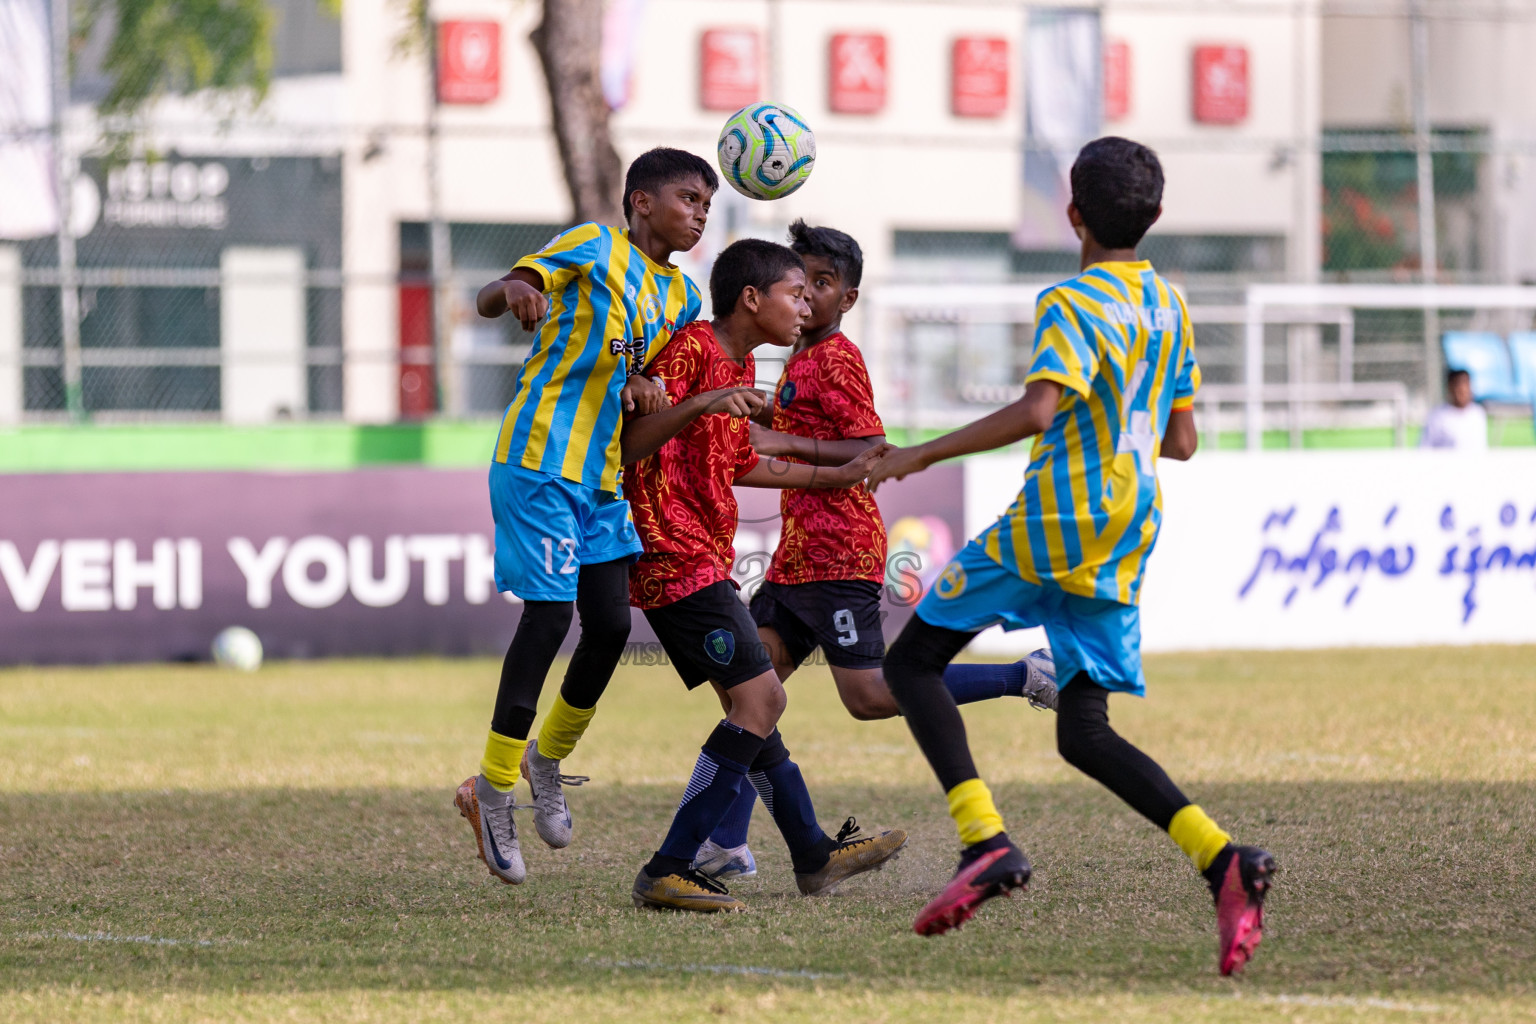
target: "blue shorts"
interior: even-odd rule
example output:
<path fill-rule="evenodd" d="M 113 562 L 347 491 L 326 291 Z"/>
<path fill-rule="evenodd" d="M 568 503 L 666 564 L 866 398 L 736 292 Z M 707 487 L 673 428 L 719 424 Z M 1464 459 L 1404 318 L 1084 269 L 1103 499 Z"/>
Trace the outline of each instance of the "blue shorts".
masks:
<path fill-rule="evenodd" d="M 499 591 L 510 591 L 523 600 L 575 601 L 580 566 L 636 557 L 643 549 L 630 517 L 628 503 L 617 495 L 514 464 L 493 462 L 488 479 L 495 530 L 495 578 Z"/>
<path fill-rule="evenodd" d="M 1057 677 L 1063 686 L 1080 672 L 1086 672 L 1093 682 L 1108 689 L 1144 696 L 1145 684 L 1140 655 L 1139 608 L 1109 600 L 1079 596 L 1050 585 L 1033 585 L 991 559 L 974 539 L 949 564 L 917 606 L 916 613 L 926 624 L 972 634 L 999 623 L 1006 630 L 1043 626 L 1056 663 Z"/>

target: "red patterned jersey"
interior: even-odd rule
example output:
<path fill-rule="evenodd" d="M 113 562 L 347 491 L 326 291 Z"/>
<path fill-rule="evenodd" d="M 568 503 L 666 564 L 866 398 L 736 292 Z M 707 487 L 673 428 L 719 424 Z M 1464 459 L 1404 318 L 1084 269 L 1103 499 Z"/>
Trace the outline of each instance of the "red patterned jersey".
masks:
<path fill-rule="evenodd" d="M 623 488 L 645 551 L 631 570 L 631 602 L 643 610 L 668 605 L 721 580 L 731 580 L 738 509 L 732 484 L 759 463 L 759 457 L 750 445 L 748 421 L 721 413 L 701 416 L 653 454 L 625 469 Z M 719 347 L 709 322 L 697 321 L 675 333 L 645 372 L 663 382 L 673 405 L 697 394 L 718 389 L 753 385 L 756 366 L 750 353 L 741 366 Z"/>
<path fill-rule="evenodd" d="M 787 489 L 781 495 L 782 534 L 766 579 L 777 583 L 796 584 L 822 580 L 884 580 L 887 543 L 885 527 L 873 497 L 863 484 L 853 488 Z M 874 407 L 870 378 L 858 348 L 840 332 L 792 356 L 787 362 L 776 391 L 773 427 L 776 431 L 828 441 L 883 435 L 885 429 Z"/>

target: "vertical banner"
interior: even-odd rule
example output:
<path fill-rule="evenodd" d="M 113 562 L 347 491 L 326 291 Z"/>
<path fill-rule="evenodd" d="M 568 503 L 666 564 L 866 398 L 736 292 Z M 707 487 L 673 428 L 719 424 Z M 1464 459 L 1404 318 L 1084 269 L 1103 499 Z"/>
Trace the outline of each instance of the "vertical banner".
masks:
<path fill-rule="evenodd" d="M 1101 133 L 1103 89 L 1100 13 L 1089 9 L 1033 9 L 1028 12 L 1025 53 L 1025 106 L 1026 120 L 1022 217 L 1014 239 L 1017 247 L 1038 250 L 1075 250 L 1079 244 L 1064 213 L 1070 199 L 1069 169 L 1078 150 Z"/>
<path fill-rule="evenodd" d="M 1248 117 L 1249 87 L 1248 51 L 1246 47 L 1235 45 L 1200 45 L 1193 52 L 1193 119 L 1199 123 L 1227 125 L 1239 124 Z"/>
<path fill-rule="evenodd" d="M 47 236 L 57 230 L 59 209 L 54 187 L 54 157 L 49 130 L 52 120 L 49 15 L 45 0 L 8 0 L 0 5 L 0 130 L 25 133 L 5 138 L 0 153 L 0 239 L 27 239 Z"/>
<path fill-rule="evenodd" d="M 831 37 L 829 59 L 829 109 L 836 113 L 853 114 L 877 114 L 885 108 L 887 90 L 887 44 L 885 35 L 874 33 L 843 33 Z"/>
<path fill-rule="evenodd" d="M 1131 108 L 1132 62 L 1130 43 L 1123 40 L 1107 40 L 1104 50 L 1104 118 L 1108 122 L 1122 120 L 1129 115 Z"/>
<path fill-rule="evenodd" d="M 640 38 L 645 9 L 645 0 L 612 0 L 605 11 L 602 29 L 601 59 L 601 81 L 606 102 L 611 110 L 621 110 L 628 104 L 632 91 L 636 47 Z"/>
<path fill-rule="evenodd" d="M 700 105 L 705 110 L 733 112 L 759 100 L 762 91 L 763 55 L 759 34 L 755 28 L 707 29 L 701 37 L 700 72 Z"/>
<path fill-rule="evenodd" d="M 442 21 L 438 26 L 437 83 L 437 99 L 442 104 L 479 104 L 491 102 L 499 96 L 501 63 L 500 44 L 500 24 L 492 21 Z"/>
<path fill-rule="evenodd" d="M 1007 109 L 1009 78 L 1008 72 L 1009 56 L 1008 42 L 1005 38 L 985 37 L 964 37 L 954 40 L 952 51 L 951 110 L 956 117 L 993 117 L 1001 115 Z"/>

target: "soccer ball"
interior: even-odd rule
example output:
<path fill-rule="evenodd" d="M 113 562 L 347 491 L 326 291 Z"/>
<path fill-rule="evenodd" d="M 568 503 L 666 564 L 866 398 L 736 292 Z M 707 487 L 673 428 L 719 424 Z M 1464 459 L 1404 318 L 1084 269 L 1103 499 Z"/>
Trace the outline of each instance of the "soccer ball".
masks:
<path fill-rule="evenodd" d="M 770 103 L 758 103 L 742 108 L 727 121 L 720 134 L 717 148 L 719 166 L 726 179 L 736 191 L 757 201 L 783 198 L 799 189 L 809 177 L 816 158 L 815 136 L 800 115 L 790 108 Z"/>
<path fill-rule="evenodd" d="M 225 629 L 218 634 L 212 645 L 212 655 L 219 665 L 248 672 L 256 671 L 263 661 L 263 646 L 258 636 L 252 630 L 239 626 L 234 626 Z"/>

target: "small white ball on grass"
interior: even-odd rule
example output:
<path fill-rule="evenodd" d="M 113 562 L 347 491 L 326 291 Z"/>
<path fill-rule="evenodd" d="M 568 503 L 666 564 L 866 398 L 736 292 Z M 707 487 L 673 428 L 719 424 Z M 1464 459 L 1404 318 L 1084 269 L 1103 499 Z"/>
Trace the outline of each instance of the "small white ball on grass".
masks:
<path fill-rule="evenodd" d="M 248 672 L 256 671 L 263 662 L 263 646 L 258 636 L 250 629 L 239 626 L 231 626 L 218 633 L 212 645 L 212 654 L 215 661 L 222 666 Z"/>

